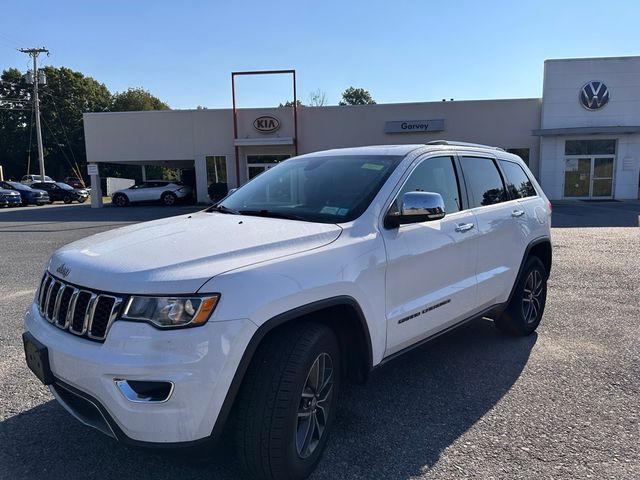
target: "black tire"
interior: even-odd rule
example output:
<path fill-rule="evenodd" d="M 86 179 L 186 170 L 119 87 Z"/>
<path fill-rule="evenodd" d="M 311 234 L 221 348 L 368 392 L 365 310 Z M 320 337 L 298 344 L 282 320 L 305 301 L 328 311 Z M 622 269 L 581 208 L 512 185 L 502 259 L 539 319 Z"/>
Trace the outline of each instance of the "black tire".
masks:
<path fill-rule="evenodd" d="M 78 199 L 78 203 L 82 204 L 86 202 L 87 198 L 86 197 L 82 197 Z"/>
<path fill-rule="evenodd" d="M 166 192 L 162 194 L 161 199 L 164 205 L 168 206 L 172 206 L 176 204 L 177 200 L 177 196 L 172 192 Z"/>
<path fill-rule="evenodd" d="M 49 200 L 48 202 L 49 204 L 53 204 L 55 202 L 53 200 Z"/>
<path fill-rule="evenodd" d="M 46 204 L 43 202 L 39 202 L 35 205 L 39 206 L 43 206 Z"/>
<path fill-rule="evenodd" d="M 542 318 L 546 302 L 548 273 L 540 259 L 535 256 L 529 256 L 519 277 L 510 302 L 505 311 L 494 322 L 497 328 L 509 334 L 516 336 L 525 336 L 535 332 Z"/>
<path fill-rule="evenodd" d="M 112 201 L 113 205 L 114 204 L 118 207 L 124 207 L 128 205 L 129 201 L 128 197 L 124 194 L 120 193 L 117 193 L 113 196 Z"/>
<path fill-rule="evenodd" d="M 72 203 L 72 199 L 71 196 L 67 195 L 66 194 L 63 198 L 63 202 L 66 204 L 68 204 Z"/>
<path fill-rule="evenodd" d="M 315 468 L 324 450 L 335 415 L 337 397 L 340 384 L 340 365 L 339 348 L 333 331 L 324 325 L 307 322 L 301 322 L 278 330 L 266 338 L 259 347 L 246 374 L 234 407 L 233 426 L 237 453 L 240 463 L 252 478 L 293 480 L 306 478 Z M 311 372 L 322 371 L 327 383 L 321 380 L 320 395 L 315 394 L 312 385 L 316 377 Z M 321 431 L 314 428 L 309 437 L 304 436 L 306 426 L 315 425 L 316 418 L 319 423 L 325 422 Z"/>

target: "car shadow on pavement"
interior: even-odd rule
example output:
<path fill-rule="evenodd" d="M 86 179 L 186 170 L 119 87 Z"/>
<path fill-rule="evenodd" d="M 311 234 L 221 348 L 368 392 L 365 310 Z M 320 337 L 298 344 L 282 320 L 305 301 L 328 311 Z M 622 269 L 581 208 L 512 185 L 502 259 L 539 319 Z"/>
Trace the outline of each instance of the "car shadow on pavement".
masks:
<path fill-rule="evenodd" d="M 377 369 L 366 386 L 346 386 L 342 392 L 332 436 L 324 456 L 312 478 L 371 478 L 402 479 L 422 474 L 435 464 L 443 451 L 477 422 L 498 402 L 519 378 L 537 338 L 536 334 L 523 338 L 510 338 L 498 332 L 489 320 L 478 320 L 409 353 Z M 207 461 L 195 455 L 173 452 L 158 453 L 126 447 L 76 421 L 53 400 L 0 423 L 0 478 L 30 478 L 42 475 L 52 478 L 83 479 L 131 478 L 176 479 L 206 478 L 227 479 L 245 478 L 236 466 L 230 449 L 224 445 L 218 448 Z"/>

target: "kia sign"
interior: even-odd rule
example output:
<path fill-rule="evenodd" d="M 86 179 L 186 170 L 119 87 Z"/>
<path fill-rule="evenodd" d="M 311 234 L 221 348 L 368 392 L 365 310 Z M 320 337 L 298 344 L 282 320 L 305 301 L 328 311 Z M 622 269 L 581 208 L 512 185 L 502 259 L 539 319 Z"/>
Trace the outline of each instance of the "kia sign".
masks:
<path fill-rule="evenodd" d="M 277 118 L 270 116 L 260 116 L 254 120 L 253 125 L 256 130 L 262 133 L 271 133 L 277 131 L 280 127 L 280 122 Z"/>
<path fill-rule="evenodd" d="M 432 119 L 430 120 L 412 120 L 390 121 L 385 122 L 385 133 L 409 133 L 432 132 L 444 131 L 444 119 Z"/>
<path fill-rule="evenodd" d="M 610 96 L 608 88 L 602 81 L 591 81 L 584 85 L 580 90 L 579 99 L 581 105 L 586 109 L 590 111 L 593 111 L 601 108 L 608 103 Z"/>

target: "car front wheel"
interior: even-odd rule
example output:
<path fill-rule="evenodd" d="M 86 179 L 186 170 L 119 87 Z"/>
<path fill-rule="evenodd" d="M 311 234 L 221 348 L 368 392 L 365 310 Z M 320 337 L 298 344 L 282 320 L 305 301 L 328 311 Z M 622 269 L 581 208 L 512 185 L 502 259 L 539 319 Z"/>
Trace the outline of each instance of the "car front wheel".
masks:
<path fill-rule="evenodd" d="M 269 335 L 257 350 L 240 389 L 234 413 L 236 445 L 240 462 L 252 477 L 271 479 L 305 479 L 315 468 L 323 452 L 335 414 L 337 397 L 340 381 L 340 353 L 335 335 L 329 327 L 315 323 L 303 322 L 297 325 L 286 326 Z"/>
<path fill-rule="evenodd" d="M 125 195 L 121 193 L 118 193 L 113 196 L 112 203 L 119 207 L 124 207 L 128 205 L 129 204 L 129 200 L 126 195 Z"/>
<path fill-rule="evenodd" d="M 162 195 L 161 199 L 164 205 L 169 206 L 171 206 L 175 204 L 177 200 L 177 196 L 174 193 L 170 192 L 166 192 Z"/>
<path fill-rule="evenodd" d="M 69 204 L 72 203 L 72 199 L 71 196 L 67 195 L 63 197 L 63 201 L 65 204 Z"/>
<path fill-rule="evenodd" d="M 546 303 L 548 273 L 541 260 L 535 256 L 530 256 L 527 260 L 515 287 L 513 295 L 508 306 L 501 316 L 495 320 L 496 327 L 507 333 L 518 336 L 525 336 L 534 332 L 542 319 Z"/>

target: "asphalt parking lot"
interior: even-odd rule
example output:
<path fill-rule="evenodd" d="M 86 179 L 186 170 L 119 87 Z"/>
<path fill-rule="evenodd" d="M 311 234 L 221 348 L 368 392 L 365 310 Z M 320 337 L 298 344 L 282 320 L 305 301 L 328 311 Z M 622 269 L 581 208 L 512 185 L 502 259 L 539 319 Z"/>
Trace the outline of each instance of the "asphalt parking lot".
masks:
<path fill-rule="evenodd" d="M 427 478 L 534 479 L 569 478 L 640 479 L 640 228 L 636 227 L 640 204 L 556 204 L 553 230 L 554 262 L 545 315 L 537 334 L 519 339 L 504 337 L 486 320 L 478 320 L 376 370 L 367 386 L 347 387 L 342 393 L 337 422 L 324 457 L 312 478 L 377 479 Z M 218 449 L 209 460 L 170 453 L 158 454 L 125 447 L 79 423 L 61 408 L 25 366 L 21 344 L 22 314 L 31 301 L 46 260 L 55 249 L 75 239 L 137 221 L 193 211 L 198 207 L 150 207 L 92 210 L 86 205 L 0 210 L 0 479 L 17 479 L 41 477 L 70 479 L 145 478 L 161 479 L 242 478 L 226 448 Z"/>

